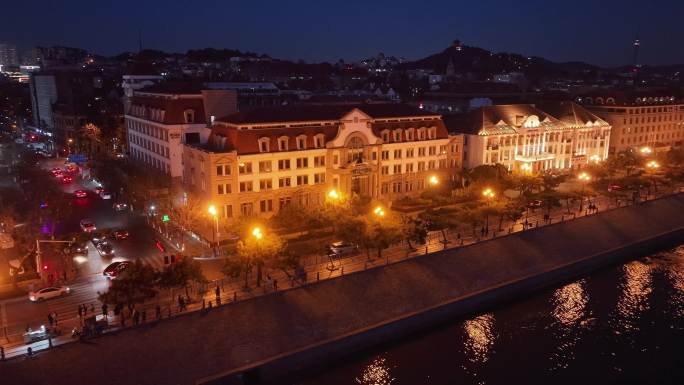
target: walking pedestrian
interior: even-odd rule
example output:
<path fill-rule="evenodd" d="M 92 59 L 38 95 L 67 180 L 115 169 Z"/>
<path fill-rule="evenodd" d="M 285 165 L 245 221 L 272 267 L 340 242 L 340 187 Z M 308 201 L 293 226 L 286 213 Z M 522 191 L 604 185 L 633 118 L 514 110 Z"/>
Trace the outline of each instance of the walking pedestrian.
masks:
<path fill-rule="evenodd" d="M 178 303 L 178 311 L 181 312 L 183 308 L 183 300 L 181 296 L 182 295 L 178 295 L 177 301 Z"/>
<path fill-rule="evenodd" d="M 108 316 L 108 307 L 106 303 L 105 303 L 101 305 L 102 314 L 106 319 Z"/>

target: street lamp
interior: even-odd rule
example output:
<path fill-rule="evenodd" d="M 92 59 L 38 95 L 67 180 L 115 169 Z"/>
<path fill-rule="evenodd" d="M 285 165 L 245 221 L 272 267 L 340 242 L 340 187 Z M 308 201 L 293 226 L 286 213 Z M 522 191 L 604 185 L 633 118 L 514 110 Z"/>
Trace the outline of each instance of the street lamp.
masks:
<path fill-rule="evenodd" d="M 532 166 L 528 163 L 523 163 L 520 167 L 523 172 L 526 173 L 531 173 L 532 169 Z"/>
<path fill-rule="evenodd" d="M 380 217 L 383 217 L 385 214 L 384 210 L 381 206 L 377 206 L 374 210 L 373 212 L 376 216 Z"/>
<path fill-rule="evenodd" d="M 209 214 L 212 215 L 213 218 L 215 222 L 215 227 L 212 227 L 213 239 L 214 244 L 216 245 L 218 236 L 219 236 L 218 223 L 218 212 L 215 206 L 211 205 L 208 209 Z M 216 257 L 216 246 L 214 246 L 214 254 Z"/>
<path fill-rule="evenodd" d="M 595 162 L 593 163 L 598 164 L 600 161 L 600 157 L 597 155 L 593 155 L 590 157 L 590 161 Z"/>
<path fill-rule="evenodd" d="M 439 184 L 439 178 L 435 175 L 432 176 L 428 179 L 430 185 L 435 186 Z"/>
<path fill-rule="evenodd" d="M 582 185 L 581 196 L 582 196 L 579 209 L 579 212 L 581 212 L 583 208 L 584 196 L 585 187 L 587 183 L 591 180 L 591 176 L 585 172 L 583 172 L 578 175 L 578 179 L 581 181 Z"/>
<path fill-rule="evenodd" d="M 652 153 L 652 149 L 650 147 L 646 146 L 640 149 L 641 154 L 644 155 L 648 155 Z"/>
<path fill-rule="evenodd" d="M 262 230 L 258 227 L 254 227 L 251 232 L 252 236 L 259 240 L 263 238 L 263 234 Z"/>
<path fill-rule="evenodd" d="M 340 194 L 334 189 L 333 189 L 329 191 L 327 195 L 330 200 L 336 201 L 340 198 Z"/>
<path fill-rule="evenodd" d="M 650 174 L 654 172 L 660 167 L 659 163 L 653 160 L 651 160 L 646 165 L 647 168 Z M 652 176 L 652 181 L 654 189 L 654 193 L 657 194 L 657 189 L 656 178 Z"/>
<path fill-rule="evenodd" d="M 487 207 L 489 207 L 491 200 L 495 197 L 495 193 L 494 192 L 491 188 L 486 188 L 483 192 L 483 197 L 486 199 L 487 203 Z M 489 222 L 488 220 L 489 216 L 489 212 L 487 212 L 486 215 L 486 222 L 485 224 L 486 234 L 488 234 L 489 228 Z"/>

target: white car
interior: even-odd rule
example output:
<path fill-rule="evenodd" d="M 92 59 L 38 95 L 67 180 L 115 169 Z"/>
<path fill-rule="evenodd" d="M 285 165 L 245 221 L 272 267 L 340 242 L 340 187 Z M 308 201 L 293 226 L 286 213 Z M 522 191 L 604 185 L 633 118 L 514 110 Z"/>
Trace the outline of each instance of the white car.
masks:
<path fill-rule="evenodd" d="M 111 193 L 105 190 L 99 193 L 99 194 L 102 199 L 107 200 L 112 199 L 112 197 Z"/>
<path fill-rule="evenodd" d="M 84 219 L 80 221 L 80 226 L 83 232 L 91 232 L 96 230 L 96 227 L 91 220 L 87 219 Z"/>
<path fill-rule="evenodd" d="M 70 294 L 70 288 L 66 286 L 60 286 L 58 287 L 46 287 L 29 293 L 29 298 L 31 302 L 41 301 L 53 298 L 60 297 Z"/>
<path fill-rule="evenodd" d="M 331 254 L 332 254 L 338 257 L 342 257 L 351 255 L 356 254 L 358 250 L 357 246 L 349 243 L 343 242 L 334 242 L 329 247 Z"/>

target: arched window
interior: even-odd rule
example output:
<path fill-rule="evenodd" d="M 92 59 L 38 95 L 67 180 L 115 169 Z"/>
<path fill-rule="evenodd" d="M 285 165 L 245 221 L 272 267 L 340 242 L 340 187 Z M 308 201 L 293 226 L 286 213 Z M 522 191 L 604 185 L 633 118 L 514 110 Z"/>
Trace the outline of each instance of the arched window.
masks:
<path fill-rule="evenodd" d="M 270 150 L 270 138 L 266 137 L 263 137 L 259 139 L 259 151 L 263 153 L 264 152 L 269 152 Z"/>
<path fill-rule="evenodd" d="M 363 162 L 363 155 L 364 143 L 363 139 L 358 136 L 352 136 L 347 143 L 347 160 L 349 163 L 354 162 Z"/>

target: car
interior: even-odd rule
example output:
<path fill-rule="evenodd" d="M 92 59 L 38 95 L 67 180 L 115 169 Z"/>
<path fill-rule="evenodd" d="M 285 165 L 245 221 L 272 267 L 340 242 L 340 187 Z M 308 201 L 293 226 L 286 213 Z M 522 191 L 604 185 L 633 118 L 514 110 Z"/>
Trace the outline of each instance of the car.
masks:
<path fill-rule="evenodd" d="M 71 183 L 73 181 L 73 177 L 72 177 L 68 175 L 64 175 L 61 179 L 61 182 L 65 184 Z"/>
<path fill-rule="evenodd" d="M 76 190 L 74 193 L 77 199 L 78 198 L 83 198 L 87 197 L 87 191 L 83 190 Z"/>
<path fill-rule="evenodd" d="M 543 202 L 540 200 L 533 200 L 529 202 L 527 206 L 530 208 L 537 208 L 542 206 Z"/>
<path fill-rule="evenodd" d="M 115 279 L 120 273 L 130 266 L 130 261 L 118 261 L 112 263 L 105 268 L 103 272 L 104 276 L 111 279 Z"/>
<path fill-rule="evenodd" d="M 54 287 L 46 287 L 29 293 L 29 300 L 33 302 L 41 301 L 53 298 L 60 297 L 64 296 L 70 293 L 70 288 L 67 286 L 58 286 Z"/>
<path fill-rule="evenodd" d="M 110 244 L 106 241 L 104 241 L 97 244 L 96 248 L 101 256 L 113 256 L 114 254 L 114 250 L 111 244 Z"/>
<path fill-rule="evenodd" d="M 622 190 L 622 187 L 618 185 L 610 185 L 608 188 L 608 192 L 611 192 L 618 191 Z"/>
<path fill-rule="evenodd" d="M 96 187 L 95 186 L 94 192 L 95 190 L 95 193 L 99 195 L 100 193 L 104 191 L 104 188 L 100 186 Z"/>
<path fill-rule="evenodd" d="M 103 191 L 99 193 L 99 195 L 102 199 L 107 200 L 112 199 L 112 196 L 110 192 L 107 191 Z"/>
<path fill-rule="evenodd" d="M 113 209 L 116 211 L 123 211 L 128 209 L 128 205 L 126 203 L 120 202 L 118 202 L 113 204 Z"/>
<path fill-rule="evenodd" d="M 63 175 L 63 171 L 61 169 L 57 168 L 53 168 L 51 171 L 52 175 L 56 177 L 61 177 L 59 176 Z"/>
<path fill-rule="evenodd" d="M 70 164 L 66 165 L 65 168 L 64 168 L 66 172 L 73 173 L 78 171 L 78 166 L 77 166 L 73 164 Z"/>
<path fill-rule="evenodd" d="M 332 243 L 329 247 L 330 254 L 339 257 L 347 256 L 352 255 L 357 253 L 358 249 L 356 245 L 349 243 L 341 241 Z"/>
<path fill-rule="evenodd" d="M 124 229 L 121 229 L 114 232 L 114 235 L 117 240 L 124 240 L 128 238 L 129 237 L 129 233 L 128 231 Z"/>
<path fill-rule="evenodd" d="M 162 253 L 166 251 L 166 249 L 164 245 L 160 240 L 156 239 L 155 240 L 155 244 L 156 248 L 160 250 Z"/>
<path fill-rule="evenodd" d="M 92 238 L 91 239 L 94 245 L 97 246 L 101 243 L 107 242 L 107 234 L 104 232 L 96 232 L 92 234 Z"/>
<path fill-rule="evenodd" d="M 72 242 L 64 249 L 65 253 L 70 254 L 76 255 L 79 254 L 87 255 L 88 251 L 88 246 L 87 242 Z"/>
<path fill-rule="evenodd" d="M 87 219 L 84 219 L 80 221 L 80 226 L 83 232 L 92 232 L 96 230 L 96 227 L 91 220 Z"/>

